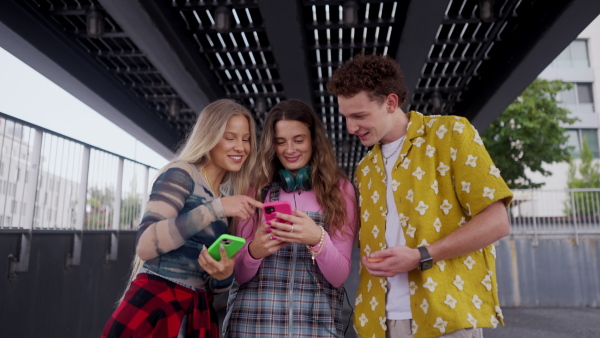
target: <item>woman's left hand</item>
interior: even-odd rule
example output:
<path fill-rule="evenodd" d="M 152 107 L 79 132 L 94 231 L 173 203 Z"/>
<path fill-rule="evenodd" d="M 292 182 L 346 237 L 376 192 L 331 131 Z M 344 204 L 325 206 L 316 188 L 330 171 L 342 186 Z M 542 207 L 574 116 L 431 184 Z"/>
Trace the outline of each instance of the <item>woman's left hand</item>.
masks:
<path fill-rule="evenodd" d="M 279 212 L 275 213 L 275 217 L 283 221 L 286 221 L 292 224 L 272 221 L 266 223 L 270 227 L 272 236 L 283 242 L 304 244 L 312 246 L 316 245 L 320 242 L 321 234 L 321 228 L 305 213 L 296 209 L 293 215 L 283 214 Z"/>
<path fill-rule="evenodd" d="M 235 265 L 235 255 L 230 258 L 228 258 L 225 248 L 222 245 L 220 248 L 221 257 L 221 261 L 216 261 L 208 252 L 205 247 L 199 256 L 198 261 L 201 267 L 210 275 L 214 278 L 218 280 L 223 280 L 229 277 L 233 274 Z"/>

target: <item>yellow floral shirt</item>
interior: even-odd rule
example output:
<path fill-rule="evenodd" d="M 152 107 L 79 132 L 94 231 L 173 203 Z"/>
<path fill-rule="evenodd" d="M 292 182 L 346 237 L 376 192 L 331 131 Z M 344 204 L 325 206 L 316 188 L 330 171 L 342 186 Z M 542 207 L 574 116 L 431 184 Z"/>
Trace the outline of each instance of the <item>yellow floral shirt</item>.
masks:
<path fill-rule="evenodd" d="M 392 185 L 401 225 L 408 247 L 414 248 L 431 244 L 453 232 L 495 201 L 503 200 L 507 206 L 512 199 L 512 194 L 488 154 L 479 135 L 466 118 L 454 116 L 424 116 L 417 112 L 410 112 L 407 136 L 392 172 Z M 479 327 L 496 327 L 503 319 L 497 295 L 497 286 L 495 272 L 495 245 L 489 246 L 463 256 L 437 262 L 432 269 L 424 271 L 414 270 L 409 272 L 409 288 L 413 325 L 412 330 L 415 337 L 436 337 L 462 328 Z M 361 256 L 385 248 L 386 190 L 386 176 L 380 146 L 376 145 L 360 162 L 355 176 L 358 189 L 361 227 L 359 236 Z M 355 305 L 355 328 L 361 337 L 385 337 L 386 323 L 385 302 L 386 278 L 372 277 L 361 265 L 359 285 Z"/>

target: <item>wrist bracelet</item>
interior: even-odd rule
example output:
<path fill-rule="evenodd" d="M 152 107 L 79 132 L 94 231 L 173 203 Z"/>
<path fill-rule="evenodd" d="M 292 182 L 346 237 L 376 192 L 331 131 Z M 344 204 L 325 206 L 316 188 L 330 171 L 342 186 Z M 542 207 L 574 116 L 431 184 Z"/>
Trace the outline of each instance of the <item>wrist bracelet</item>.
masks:
<path fill-rule="evenodd" d="M 323 227 L 321 227 L 321 235 L 319 243 L 315 246 L 318 247 L 317 253 L 313 251 L 311 246 L 309 245 L 307 245 L 307 247 L 311 254 L 312 258 L 313 266 L 315 263 L 315 257 L 320 254 L 322 250 L 324 245 L 323 244 L 325 236 L 325 231 Z"/>

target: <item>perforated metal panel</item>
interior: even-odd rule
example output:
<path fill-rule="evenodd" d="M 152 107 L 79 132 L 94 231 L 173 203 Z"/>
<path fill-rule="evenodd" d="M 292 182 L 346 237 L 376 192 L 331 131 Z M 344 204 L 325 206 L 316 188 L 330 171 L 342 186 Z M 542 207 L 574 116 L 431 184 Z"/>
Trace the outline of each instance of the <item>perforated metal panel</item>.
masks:
<path fill-rule="evenodd" d="M 263 24 L 263 20 L 255 1 L 174 1 L 173 6 L 184 23 L 188 33 L 193 37 L 197 48 L 213 72 L 229 98 L 236 100 L 254 111 L 260 129 L 267 111 L 285 97 L 279 74 Z M 226 4 L 231 13 L 231 27 L 228 32 L 219 32 L 215 26 L 215 13 L 220 3 Z"/>
<path fill-rule="evenodd" d="M 493 17 L 490 22 L 484 22 L 480 19 L 479 8 L 479 1 L 469 0 L 454 0 L 449 2 L 444 18 L 429 52 L 416 88 L 409 97 L 410 109 L 419 111 L 425 114 L 464 115 L 461 104 L 464 100 L 463 95 L 478 85 L 490 63 L 495 63 L 499 48 L 510 48 L 506 43 L 502 44 L 507 35 L 518 34 L 520 13 L 533 5 L 535 1 L 508 0 L 494 2 Z"/>
<path fill-rule="evenodd" d="M 67 35 L 79 44 L 84 51 L 104 68 L 110 76 L 114 76 L 123 87 L 123 89 L 132 93 L 171 128 L 180 138 L 185 135 L 190 125 L 195 119 L 195 115 L 181 99 L 172 87 L 139 49 L 136 45 L 111 17 L 106 13 L 98 2 L 89 0 L 67 1 L 46 0 L 44 1 L 26 0 L 29 5 L 54 23 Z M 104 18 L 104 32 L 100 38 L 89 37 L 87 33 L 86 14 L 92 9 L 101 13 Z M 168 109 L 174 100 L 180 107 L 178 116 L 171 116 Z"/>
<path fill-rule="evenodd" d="M 354 136 L 348 135 L 336 101 L 326 90 L 325 85 L 336 68 L 357 53 L 387 55 L 401 61 L 409 90 L 406 108 L 428 114 L 456 114 L 472 119 L 481 114 L 497 115 L 535 76 L 535 70 L 522 76 L 512 73 L 530 55 L 535 44 L 545 39 L 555 22 L 560 21 L 567 33 L 555 29 L 559 42 L 544 41 L 552 53 L 534 52 L 551 61 L 582 28 L 570 28 L 579 23 L 570 18 L 591 14 L 585 20 L 590 21 L 599 10 L 582 0 L 556 2 L 536 0 L 441 0 L 428 5 L 420 0 L 403 1 L 345 0 L 145 0 L 136 2 L 109 0 L 7 0 L 22 8 L 27 7 L 36 20 L 45 22 L 62 38 L 70 39 L 82 54 L 105 72 L 101 76 L 110 78 L 145 109 L 146 116 L 135 116 L 136 119 L 157 119 L 182 140 L 202 107 L 208 102 L 223 97 L 235 99 L 252 110 L 260 130 L 267 111 L 281 100 L 293 98 L 310 101 L 321 118 L 337 154 L 339 166 L 352 176 L 358 162 L 367 151 Z M 86 15 L 92 8 L 103 14 L 104 30 L 100 37 L 89 37 Z M 145 28 L 151 27 L 168 42 L 145 45 Z M 167 61 L 152 53 L 154 48 L 171 48 L 175 57 Z M 490 18 L 482 18 L 479 6 L 484 3 L 491 4 Z M 185 81 L 163 72 L 176 69 L 187 73 Z M 121 13 L 132 8 L 136 10 L 126 13 L 139 24 L 130 26 Z M 518 88 L 501 87 L 510 78 L 519 80 Z M 222 12 L 231 24 L 221 26 L 217 12 Z M 495 112 L 482 111 L 497 96 L 503 96 L 493 103 Z M 344 6 L 357 9 L 345 15 Z M 192 102 L 198 90 L 203 99 Z M 186 92 L 187 84 L 198 85 Z M 286 54 L 285 50 L 293 50 L 297 55 Z M 540 70 L 546 65 L 534 65 Z"/>

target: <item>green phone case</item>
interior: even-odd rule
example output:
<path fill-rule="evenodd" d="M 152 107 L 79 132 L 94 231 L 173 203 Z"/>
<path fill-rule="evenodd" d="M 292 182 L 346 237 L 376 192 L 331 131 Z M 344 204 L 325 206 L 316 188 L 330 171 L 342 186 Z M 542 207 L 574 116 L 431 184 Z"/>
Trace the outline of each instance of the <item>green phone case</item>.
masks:
<path fill-rule="evenodd" d="M 224 246 L 228 256 L 230 258 L 242 248 L 246 242 L 244 238 L 226 234 L 222 234 L 208 249 L 209 254 L 216 260 L 220 261 L 221 257 L 220 250 L 220 245 Z"/>

